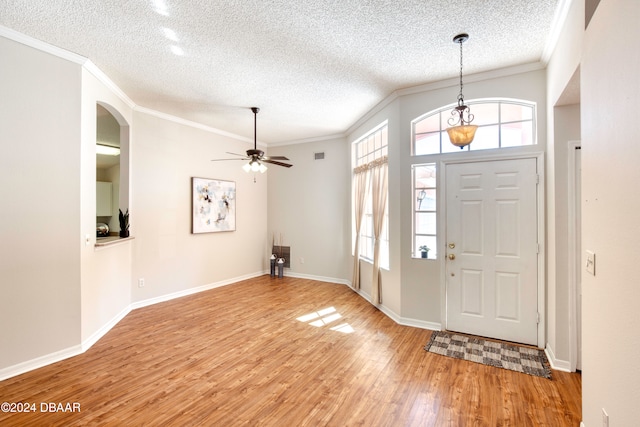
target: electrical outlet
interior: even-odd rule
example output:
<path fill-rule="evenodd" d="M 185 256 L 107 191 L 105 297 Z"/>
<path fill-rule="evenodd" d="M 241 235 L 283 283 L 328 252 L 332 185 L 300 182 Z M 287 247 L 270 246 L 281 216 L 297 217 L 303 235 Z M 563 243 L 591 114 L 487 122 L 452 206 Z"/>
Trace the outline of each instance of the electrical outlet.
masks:
<path fill-rule="evenodd" d="M 304 264 L 305 262 L 304 257 L 301 257 L 299 258 L 300 264 Z"/>
<path fill-rule="evenodd" d="M 602 423 L 603 427 L 609 427 L 609 417 L 607 413 L 603 407 L 602 410 Z"/>
<path fill-rule="evenodd" d="M 145 280 L 144 278 L 140 278 L 138 281 L 138 287 L 141 288 L 145 286 Z"/>
<path fill-rule="evenodd" d="M 594 252 L 587 250 L 586 253 L 586 263 L 585 267 L 587 272 L 595 276 L 595 264 L 596 260 Z"/>

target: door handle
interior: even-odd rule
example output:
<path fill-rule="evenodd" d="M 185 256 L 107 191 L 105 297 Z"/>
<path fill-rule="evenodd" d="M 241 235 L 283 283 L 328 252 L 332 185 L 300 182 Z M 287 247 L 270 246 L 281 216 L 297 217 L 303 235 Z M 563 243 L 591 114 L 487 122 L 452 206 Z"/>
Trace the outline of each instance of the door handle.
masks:
<path fill-rule="evenodd" d="M 455 254 L 448 254 L 448 259 L 451 260 L 455 260 L 456 257 Z"/>

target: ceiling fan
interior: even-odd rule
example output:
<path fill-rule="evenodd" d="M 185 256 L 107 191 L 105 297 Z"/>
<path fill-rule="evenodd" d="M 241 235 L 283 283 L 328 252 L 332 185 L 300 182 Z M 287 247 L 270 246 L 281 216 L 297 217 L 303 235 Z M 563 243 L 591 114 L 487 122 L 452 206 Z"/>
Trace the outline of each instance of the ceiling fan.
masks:
<path fill-rule="evenodd" d="M 281 160 L 290 160 L 286 157 L 282 156 L 265 156 L 262 150 L 257 149 L 257 113 L 259 112 L 259 108 L 255 107 L 250 108 L 254 114 L 254 148 L 246 151 L 246 156 L 239 154 L 227 152 L 229 154 L 236 156 L 240 156 L 240 158 L 214 159 L 211 161 L 241 160 L 248 161 L 242 168 L 247 172 L 259 172 L 264 173 L 268 168 L 262 163 L 268 163 L 289 168 L 294 165 L 281 162 Z"/>

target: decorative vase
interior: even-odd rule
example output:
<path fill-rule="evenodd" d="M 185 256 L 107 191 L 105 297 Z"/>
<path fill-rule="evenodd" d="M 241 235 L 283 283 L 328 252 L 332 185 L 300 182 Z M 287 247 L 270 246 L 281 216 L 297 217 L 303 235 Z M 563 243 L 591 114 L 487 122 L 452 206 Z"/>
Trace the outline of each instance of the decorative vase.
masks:
<path fill-rule="evenodd" d="M 283 277 L 284 263 L 285 262 L 284 258 L 279 258 L 277 262 L 278 266 L 278 278 L 282 278 Z"/>
<path fill-rule="evenodd" d="M 273 254 L 272 253 L 270 260 L 270 276 L 273 277 L 275 276 L 275 270 L 276 260 L 276 256 Z"/>
<path fill-rule="evenodd" d="M 119 233 L 119 237 L 124 238 L 129 237 L 129 230 L 120 230 Z"/>
<path fill-rule="evenodd" d="M 428 251 L 422 251 L 421 254 L 422 258 L 428 258 Z"/>

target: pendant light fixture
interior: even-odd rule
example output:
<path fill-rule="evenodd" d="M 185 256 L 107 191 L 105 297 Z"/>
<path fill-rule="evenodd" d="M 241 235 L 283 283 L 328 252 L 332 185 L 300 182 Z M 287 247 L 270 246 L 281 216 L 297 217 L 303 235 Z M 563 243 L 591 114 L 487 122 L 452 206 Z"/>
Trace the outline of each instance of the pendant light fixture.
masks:
<path fill-rule="evenodd" d="M 452 117 L 447 121 L 450 127 L 446 129 L 452 144 L 462 149 L 473 141 L 478 125 L 470 125 L 474 118 L 470 112 L 470 108 L 464 104 L 463 87 L 463 64 L 462 45 L 470 36 L 465 33 L 456 35 L 452 40 L 460 45 L 460 91 L 457 100 L 457 105 L 451 112 Z"/>

